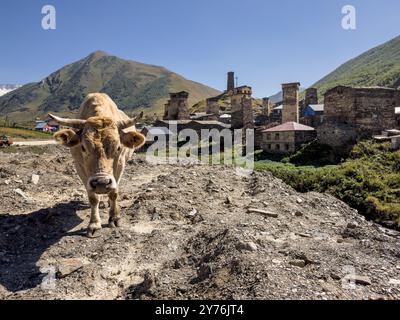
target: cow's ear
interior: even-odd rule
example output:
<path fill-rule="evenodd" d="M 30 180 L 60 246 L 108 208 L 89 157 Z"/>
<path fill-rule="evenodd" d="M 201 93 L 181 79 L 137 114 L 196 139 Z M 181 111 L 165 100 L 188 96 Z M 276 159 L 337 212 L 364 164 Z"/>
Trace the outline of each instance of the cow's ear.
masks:
<path fill-rule="evenodd" d="M 145 142 L 145 136 L 142 134 L 138 132 L 127 132 L 121 134 L 121 142 L 124 146 L 128 148 L 137 149 L 143 146 Z"/>
<path fill-rule="evenodd" d="M 58 144 L 68 147 L 73 147 L 79 144 L 80 143 L 80 139 L 78 134 L 72 130 L 70 129 L 66 129 L 58 132 L 54 135 L 54 137 Z"/>

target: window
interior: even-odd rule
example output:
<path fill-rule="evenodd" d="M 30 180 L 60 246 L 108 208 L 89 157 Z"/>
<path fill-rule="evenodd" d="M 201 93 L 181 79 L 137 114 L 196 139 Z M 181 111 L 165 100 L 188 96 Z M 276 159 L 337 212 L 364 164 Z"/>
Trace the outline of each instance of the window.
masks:
<path fill-rule="evenodd" d="M 267 144 L 267 149 L 270 150 L 271 150 L 271 144 Z"/>
<path fill-rule="evenodd" d="M 267 140 L 271 140 L 271 134 L 269 132 L 267 135 Z"/>
<path fill-rule="evenodd" d="M 280 145 L 278 144 L 276 144 L 276 150 L 280 150 Z"/>
<path fill-rule="evenodd" d="M 290 148 L 290 145 L 289 144 L 285 144 L 285 148 L 287 152 Z"/>
<path fill-rule="evenodd" d="M 275 136 L 275 140 L 279 140 L 279 133 L 276 133 Z"/>

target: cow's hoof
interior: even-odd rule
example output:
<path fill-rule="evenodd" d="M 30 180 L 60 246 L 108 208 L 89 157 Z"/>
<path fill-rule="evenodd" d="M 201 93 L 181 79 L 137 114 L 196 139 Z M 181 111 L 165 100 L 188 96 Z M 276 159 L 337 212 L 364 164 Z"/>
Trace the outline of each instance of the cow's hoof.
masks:
<path fill-rule="evenodd" d="M 99 237 L 101 235 L 100 233 L 102 226 L 101 228 L 101 223 L 92 223 L 90 224 L 89 224 L 87 232 L 88 237 L 93 238 Z"/>
<path fill-rule="evenodd" d="M 110 216 L 108 223 L 109 227 L 111 228 L 120 227 L 121 224 L 120 219 L 121 218 L 111 217 Z"/>

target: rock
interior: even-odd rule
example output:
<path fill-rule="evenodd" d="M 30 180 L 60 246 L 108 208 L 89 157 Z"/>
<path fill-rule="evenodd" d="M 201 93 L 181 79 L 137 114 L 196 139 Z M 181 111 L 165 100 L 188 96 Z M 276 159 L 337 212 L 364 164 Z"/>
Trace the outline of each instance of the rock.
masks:
<path fill-rule="evenodd" d="M 39 182 L 40 176 L 36 174 L 33 174 L 31 177 L 31 182 L 35 185 L 37 185 Z"/>
<path fill-rule="evenodd" d="M 187 215 L 187 216 L 192 217 L 196 215 L 197 213 L 197 211 L 194 207 Z"/>
<path fill-rule="evenodd" d="M 202 263 L 197 271 L 197 276 L 199 281 L 203 281 L 209 278 L 213 272 L 212 266 L 208 264 L 204 263 L 203 264 Z"/>
<path fill-rule="evenodd" d="M 268 217 L 277 218 L 278 216 L 278 214 L 273 212 L 262 210 L 258 209 L 250 208 L 248 209 L 248 213 L 256 213 L 261 214 Z"/>
<path fill-rule="evenodd" d="M 303 201 L 301 198 L 297 198 L 296 201 L 299 205 L 300 204 L 304 202 Z"/>
<path fill-rule="evenodd" d="M 232 204 L 232 198 L 229 196 L 227 196 L 225 202 L 225 204 L 229 204 L 228 205 Z"/>
<path fill-rule="evenodd" d="M 254 242 L 248 241 L 250 242 L 239 242 L 236 247 L 238 250 L 243 251 L 250 251 L 254 252 L 257 251 L 258 247 L 257 246 Z"/>
<path fill-rule="evenodd" d="M 353 221 L 354 222 L 350 222 L 347 224 L 347 228 L 350 229 L 355 229 L 359 227 L 357 226 L 359 226 L 357 222 Z"/>
<path fill-rule="evenodd" d="M 306 261 L 299 259 L 295 259 L 297 260 L 293 260 L 289 261 L 289 264 L 295 266 L 302 268 L 306 266 Z"/>
<path fill-rule="evenodd" d="M 393 285 L 400 286 L 400 280 L 396 279 L 390 279 L 389 282 L 389 284 Z"/>
<path fill-rule="evenodd" d="M 346 275 L 343 279 L 349 282 L 353 282 L 356 284 L 365 286 L 373 284 L 372 283 L 369 277 L 360 275 Z"/>
<path fill-rule="evenodd" d="M 6 179 L 8 180 L 4 180 L 4 183 L 5 185 L 9 185 L 10 184 L 10 180 Z"/>
<path fill-rule="evenodd" d="M 297 217 L 299 217 L 303 216 L 303 213 L 299 211 L 297 211 L 293 214 Z"/>
<path fill-rule="evenodd" d="M 75 258 L 71 258 L 69 259 L 65 259 L 60 261 L 57 270 L 58 268 L 56 275 L 58 278 L 64 278 L 83 267 L 86 264 L 81 259 Z"/>
<path fill-rule="evenodd" d="M 17 188 L 18 189 L 14 189 L 14 192 L 21 196 L 22 197 L 26 200 L 30 199 L 29 198 L 21 189 Z"/>
<path fill-rule="evenodd" d="M 296 235 L 297 235 L 304 238 L 310 238 L 313 237 L 309 234 L 305 233 L 296 233 Z"/>

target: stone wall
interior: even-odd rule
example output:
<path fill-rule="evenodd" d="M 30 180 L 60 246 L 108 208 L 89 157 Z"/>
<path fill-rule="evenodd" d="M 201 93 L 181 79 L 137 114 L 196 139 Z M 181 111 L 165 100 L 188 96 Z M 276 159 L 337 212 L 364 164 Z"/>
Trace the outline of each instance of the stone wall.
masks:
<path fill-rule="evenodd" d="M 400 106 L 400 90 L 385 88 L 354 88 L 342 86 L 338 86 L 326 92 L 325 97 L 325 121 L 333 124 L 338 123 L 355 127 L 358 138 L 369 137 L 386 129 L 391 129 L 398 128 L 398 123 L 396 123 L 395 108 Z"/>
<path fill-rule="evenodd" d="M 189 93 L 184 91 L 176 93 L 170 93 L 170 99 L 166 105 L 165 106 L 166 110 L 165 111 L 164 120 L 185 120 L 190 119 L 190 116 L 188 104 L 188 99 Z"/>
<path fill-rule="evenodd" d="M 231 98 L 231 123 L 232 129 L 249 128 L 254 128 L 254 119 L 252 103 L 251 92 L 252 94 L 251 87 L 244 86 L 244 87 L 235 88 L 234 93 Z"/>
<path fill-rule="evenodd" d="M 209 117 L 210 120 L 218 120 L 219 115 L 220 111 L 220 108 L 218 103 L 218 99 L 212 98 L 210 98 L 206 100 L 206 113 L 212 115 L 214 115 Z"/>
<path fill-rule="evenodd" d="M 267 96 L 262 99 L 262 107 L 261 114 L 265 116 L 270 116 L 270 115 L 272 111 L 272 104 Z"/>
<path fill-rule="evenodd" d="M 282 121 L 282 123 L 291 122 L 291 121 L 295 122 L 299 122 L 299 91 L 300 83 L 289 83 L 287 84 L 282 84 L 283 98 Z"/>
<path fill-rule="evenodd" d="M 311 104 L 318 104 L 318 90 L 315 88 L 308 88 L 305 93 L 304 106 L 306 107 Z"/>
<path fill-rule="evenodd" d="M 357 141 L 357 132 L 356 127 L 350 125 L 337 122 L 325 122 L 321 125 L 316 128 L 317 132 L 318 142 L 322 144 L 330 145 L 331 146 L 336 147 L 344 145 L 353 144 Z"/>

